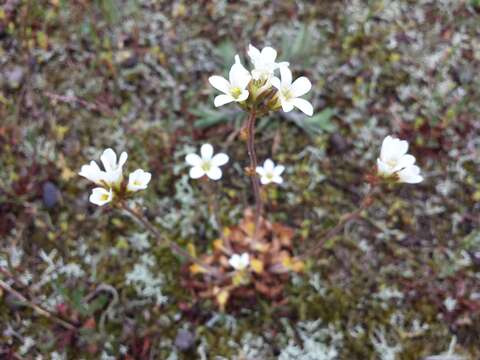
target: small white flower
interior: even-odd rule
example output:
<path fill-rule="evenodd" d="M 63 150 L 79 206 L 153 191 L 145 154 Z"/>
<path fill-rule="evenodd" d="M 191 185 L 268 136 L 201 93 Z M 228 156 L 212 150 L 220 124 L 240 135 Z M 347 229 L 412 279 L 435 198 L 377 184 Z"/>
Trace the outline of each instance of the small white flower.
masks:
<path fill-rule="evenodd" d="M 451 297 L 447 297 L 444 301 L 443 303 L 448 312 L 451 312 L 455 310 L 457 304 L 457 300 Z"/>
<path fill-rule="evenodd" d="M 243 102 L 249 97 L 249 91 L 246 89 L 251 79 L 251 75 L 240 62 L 238 55 L 235 55 L 235 63 L 231 68 L 229 74 L 229 81 L 221 76 L 214 75 L 209 78 L 209 81 L 212 86 L 218 90 L 224 93 L 224 94 L 216 96 L 214 100 L 214 105 L 218 107 L 231 102 Z"/>
<path fill-rule="evenodd" d="M 298 78 L 292 83 L 292 73 L 288 67 L 280 67 L 281 80 L 275 77 L 271 80 L 274 87 L 278 89 L 278 96 L 280 100 L 282 108 L 284 112 L 290 112 L 295 107 L 302 111 L 304 113 L 310 117 L 313 113 L 313 107 L 310 102 L 299 97 L 310 91 L 312 85 L 308 78 L 302 76 Z"/>
<path fill-rule="evenodd" d="M 127 190 L 133 192 L 146 189 L 151 179 L 151 173 L 145 171 L 141 169 L 138 169 L 133 172 L 129 174 L 129 179 L 127 187 Z"/>
<path fill-rule="evenodd" d="M 191 178 L 196 179 L 206 176 L 213 180 L 219 180 L 222 176 L 222 172 L 219 166 L 225 165 L 229 160 L 229 156 L 223 153 L 219 153 L 213 156 L 213 149 L 212 145 L 208 144 L 204 144 L 200 149 L 201 157 L 194 153 L 188 154 L 185 160 L 191 167 L 189 174 Z"/>
<path fill-rule="evenodd" d="M 266 159 L 264 163 L 263 167 L 259 166 L 256 167 L 256 172 L 260 175 L 260 179 L 261 183 L 265 185 L 273 182 L 274 183 L 281 184 L 283 181 L 281 175 L 285 169 L 285 167 L 281 165 L 275 166 L 274 162 L 270 159 Z"/>
<path fill-rule="evenodd" d="M 109 148 L 104 151 L 101 157 L 101 160 L 105 170 L 101 170 L 95 161 L 91 161 L 90 164 L 84 165 L 81 168 L 79 175 L 84 177 L 98 185 L 106 185 L 111 186 L 118 185 L 122 181 L 123 177 L 122 168 L 126 161 L 128 156 L 126 152 L 123 151 L 117 164 L 117 157 L 114 151 Z"/>
<path fill-rule="evenodd" d="M 240 255 L 238 254 L 233 254 L 228 261 L 231 266 L 237 271 L 241 271 L 245 269 L 249 266 L 250 260 L 249 254 L 248 253 L 244 253 Z"/>
<path fill-rule="evenodd" d="M 126 152 L 122 152 L 117 163 L 117 155 L 113 150 L 109 148 L 104 151 L 101 157 L 101 160 L 106 172 L 105 179 L 109 185 L 118 184 L 123 180 L 123 175 L 122 168 L 127 160 L 128 156 Z"/>
<path fill-rule="evenodd" d="M 80 170 L 79 175 L 84 177 L 93 182 L 96 184 L 101 184 L 101 181 L 105 179 L 105 172 L 101 170 L 95 161 L 91 161 L 90 164 L 84 165 L 81 168 L 81 172 Z"/>
<path fill-rule="evenodd" d="M 102 206 L 110 202 L 113 198 L 113 194 L 112 189 L 107 190 L 101 187 L 98 187 L 93 189 L 89 199 L 93 204 L 100 206 Z"/>
<path fill-rule="evenodd" d="M 290 63 L 286 62 L 276 63 L 277 51 L 271 47 L 265 47 L 260 52 L 257 48 L 250 44 L 247 52 L 255 68 L 252 71 L 252 75 L 255 80 L 260 80 L 258 79 L 266 80 L 270 79 L 273 75 L 275 70 L 282 67 L 288 67 Z"/>
<path fill-rule="evenodd" d="M 408 143 L 409 142 L 388 136 L 384 140 L 382 144 L 380 156 L 377 160 L 377 169 L 379 173 L 384 176 L 391 176 L 397 174 L 400 182 L 415 184 L 423 181 L 423 177 L 420 174 L 420 168 L 414 164 L 416 160 L 414 156 L 407 154 L 408 148 Z"/>

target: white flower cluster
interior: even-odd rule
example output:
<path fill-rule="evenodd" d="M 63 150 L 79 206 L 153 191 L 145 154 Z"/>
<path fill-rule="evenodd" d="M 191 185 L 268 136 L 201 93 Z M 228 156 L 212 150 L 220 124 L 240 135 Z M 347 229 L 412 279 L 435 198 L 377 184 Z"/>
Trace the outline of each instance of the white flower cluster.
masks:
<path fill-rule="evenodd" d="M 126 163 L 128 156 L 126 152 L 122 152 L 118 160 L 116 154 L 112 149 L 108 148 L 103 153 L 100 158 L 104 168 L 102 171 L 95 161 L 91 161 L 90 164 L 83 165 L 79 174 L 99 186 L 93 189 L 89 199 L 94 204 L 100 206 L 104 205 L 112 201 L 116 192 L 122 191 L 123 177 L 123 165 Z M 134 192 L 146 189 L 151 179 L 151 174 L 141 169 L 138 169 L 129 174 L 129 178 L 126 187 L 126 192 Z"/>
<path fill-rule="evenodd" d="M 260 95 L 273 87 L 276 89 L 276 98 L 277 102 L 284 112 L 290 112 L 295 107 L 310 117 L 313 113 L 313 107 L 310 102 L 300 97 L 309 92 L 312 86 L 311 82 L 305 77 L 300 77 L 293 81 L 292 75 L 288 62 L 276 62 L 277 55 L 277 51 L 271 47 L 266 47 L 260 50 L 250 44 L 247 53 L 253 65 L 253 69 L 249 72 L 242 64 L 238 55 L 235 56 L 235 62 L 230 69 L 228 80 L 220 76 L 210 76 L 209 81 L 212 86 L 223 93 L 215 97 L 214 105 L 218 107 L 228 103 L 235 102 L 242 103 L 246 101 L 251 97 L 253 101 Z M 275 76 L 275 71 L 278 69 L 280 73 L 280 79 Z"/>
<path fill-rule="evenodd" d="M 208 144 L 203 144 L 200 149 L 200 155 L 193 153 L 189 153 L 185 158 L 186 163 L 191 167 L 189 175 L 192 179 L 198 179 L 206 176 L 210 179 L 215 180 L 221 179 L 222 173 L 220 167 L 226 164 L 229 160 L 229 156 L 223 153 L 214 154 L 212 145 Z M 281 165 L 277 165 L 270 159 L 265 160 L 263 167 L 257 165 L 256 172 L 260 177 L 261 183 L 264 185 L 271 183 L 281 184 L 283 181 L 281 175 L 285 169 L 285 167 Z"/>

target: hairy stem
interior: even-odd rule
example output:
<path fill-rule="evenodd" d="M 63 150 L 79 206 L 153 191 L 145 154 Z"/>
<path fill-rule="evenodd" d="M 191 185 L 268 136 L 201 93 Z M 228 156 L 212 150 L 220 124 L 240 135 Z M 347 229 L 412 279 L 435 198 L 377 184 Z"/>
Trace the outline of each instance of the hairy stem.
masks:
<path fill-rule="evenodd" d="M 262 201 L 260 193 L 260 184 L 258 176 L 256 175 L 257 159 L 255 149 L 255 129 L 256 111 L 254 108 L 249 114 L 246 124 L 247 134 L 247 151 L 249 156 L 250 162 L 250 173 L 255 202 L 255 235 L 258 229 L 261 215 L 262 215 L 263 207 Z"/>
<path fill-rule="evenodd" d="M 319 242 L 317 243 L 304 254 L 300 258 L 304 259 L 308 257 L 316 256 L 323 248 L 326 242 L 337 235 L 345 226 L 349 222 L 360 217 L 362 212 L 373 204 L 374 200 L 374 194 L 376 190 L 376 186 L 372 186 L 362 200 L 359 207 L 355 210 L 342 216 L 336 226 L 327 231 L 324 235 L 320 236 Z"/>
<path fill-rule="evenodd" d="M 23 295 L 19 292 L 11 287 L 8 283 L 0 279 L 0 288 L 9 293 L 25 305 L 29 307 L 39 314 L 51 320 L 65 328 L 69 330 L 76 330 L 76 326 L 67 321 L 62 319 L 53 313 L 39 305 L 36 304 L 29 300 Z M 10 273 L 2 268 L 0 268 L 0 272 L 6 276 L 11 277 Z"/>
<path fill-rule="evenodd" d="M 160 233 L 155 227 L 145 216 L 142 212 L 137 211 L 128 206 L 126 202 L 122 201 L 120 204 L 120 207 L 130 214 L 147 229 L 150 233 L 156 237 L 158 241 L 168 246 L 172 252 L 182 257 L 187 259 L 189 261 L 198 265 L 204 269 L 213 276 L 220 277 L 220 275 L 217 270 L 205 264 L 199 259 L 193 256 L 187 251 L 174 242 L 167 239 L 163 237 Z"/>

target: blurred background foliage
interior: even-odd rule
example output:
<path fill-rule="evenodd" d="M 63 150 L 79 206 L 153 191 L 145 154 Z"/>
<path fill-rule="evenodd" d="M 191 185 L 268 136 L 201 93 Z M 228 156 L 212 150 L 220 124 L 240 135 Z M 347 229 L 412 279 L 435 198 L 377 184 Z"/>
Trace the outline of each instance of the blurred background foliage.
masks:
<path fill-rule="evenodd" d="M 199 0 L 192 1 L 117 0 L 4 0 L 0 12 L 0 266 L 16 276 L 12 286 L 32 300 L 77 323 L 77 331 L 68 331 L 31 311 L 6 292 L 0 293 L 0 357 L 12 358 L 173 359 L 420 359 L 445 352 L 456 337 L 450 352 L 467 359 L 478 359 L 480 338 L 480 133 L 479 129 L 480 5 L 477 0 L 423 0 L 249 1 Z M 260 160 L 269 157 L 287 166 L 283 187 L 267 189 L 269 217 L 295 228 L 298 253 L 310 245 L 345 212 L 354 209 L 365 190 L 363 175 L 373 168 L 383 136 L 390 133 L 408 141 L 427 179 L 420 185 L 389 188 L 371 210 L 329 243 L 319 257 L 308 262 L 306 272 L 288 284 L 288 302 L 279 308 L 259 299 L 254 307 L 232 308 L 224 315 L 178 286 L 182 264 L 124 214 L 88 204 L 89 185 L 77 176 L 81 164 L 97 158 L 106 147 L 129 152 L 128 170 L 140 167 L 153 172 L 153 182 L 140 201 L 164 235 L 199 252 L 209 251 L 220 230 L 208 210 L 208 196 L 197 183 L 189 181 L 183 161 L 185 154 L 207 141 L 230 155 L 232 161 L 222 182 L 215 185 L 222 224 L 235 225 L 252 196 L 243 168 L 248 162 L 244 143 L 237 137 L 245 116 L 233 106 L 213 108 L 214 92 L 206 81 L 211 74 L 226 74 L 237 53 L 245 64 L 247 44 L 276 47 L 281 61 L 289 61 L 295 77 L 305 75 L 314 83 L 310 98 L 316 111 L 310 119 L 297 112 L 272 114 L 258 123 L 257 141 Z"/>

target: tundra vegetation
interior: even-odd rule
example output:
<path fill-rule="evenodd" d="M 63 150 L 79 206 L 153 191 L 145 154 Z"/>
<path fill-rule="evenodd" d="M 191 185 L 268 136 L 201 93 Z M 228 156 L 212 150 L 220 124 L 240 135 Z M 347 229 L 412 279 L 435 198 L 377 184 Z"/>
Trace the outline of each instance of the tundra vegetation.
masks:
<path fill-rule="evenodd" d="M 480 3 L 476 0 L 277 1 L 255 0 L 244 2 L 213 1 L 91 0 L 6 0 L 0 9 L 0 358 L 13 359 L 320 359 L 442 360 L 480 358 L 480 35 Z"/>

